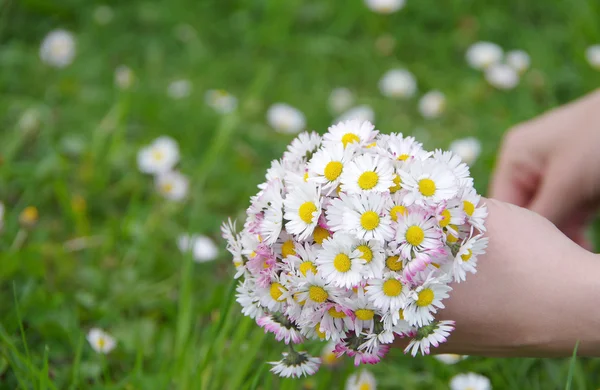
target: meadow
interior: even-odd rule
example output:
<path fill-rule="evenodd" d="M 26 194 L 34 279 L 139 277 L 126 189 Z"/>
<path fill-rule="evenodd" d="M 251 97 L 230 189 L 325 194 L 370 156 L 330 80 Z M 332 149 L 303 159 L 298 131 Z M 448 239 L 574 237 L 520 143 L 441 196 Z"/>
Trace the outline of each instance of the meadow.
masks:
<path fill-rule="evenodd" d="M 265 116 L 270 105 L 282 101 L 304 112 L 307 129 L 323 133 L 339 115 L 328 106 L 331 90 L 343 86 L 354 94 L 354 104 L 373 107 L 376 127 L 384 133 L 399 132 L 417 137 L 427 149 L 448 148 L 453 140 L 474 136 L 481 144 L 481 154 L 470 168 L 479 192 L 485 194 L 499 144 L 506 129 L 589 92 L 600 85 L 600 72 L 587 64 L 585 48 L 600 41 L 600 3 L 592 0 L 500 1 L 451 0 L 440 2 L 409 0 L 403 10 L 387 15 L 370 11 L 361 0 L 196 0 L 100 2 L 77 0 L 0 1 L 0 200 L 5 206 L 0 248 L 0 389 L 342 389 L 348 376 L 358 371 L 346 357 L 333 368 L 325 366 L 313 377 L 293 380 L 274 377 L 265 361 L 279 360 L 281 347 L 249 318 L 243 317 L 235 300 L 234 268 L 218 227 L 229 217 L 242 219 L 250 196 L 255 194 L 272 159 L 279 158 L 294 135 L 275 131 Z M 450 366 L 430 357 L 411 358 L 395 348 L 383 363 L 367 368 L 375 375 L 380 389 L 448 389 L 448 380 L 458 373 L 475 372 L 489 378 L 494 389 L 594 389 L 600 387 L 600 359 L 499 359 L 469 357 Z M 189 180 L 189 191 L 182 201 L 167 200 L 157 192 L 152 177 L 138 171 L 137 151 L 165 134 L 177 141 L 181 156 L 178 168 Z M 501 90 L 488 84 L 482 74 L 468 66 L 464 54 L 473 43 L 483 40 L 496 43 L 506 50 L 521 49 L 530 55 L 531 65 L 514 89 Z M 56 69 L 40 60 L 40 43 L 49 31 L 59 28 L 73 33 L 77 49 L 71 65 Z M 383 74 L 394 67 L 408 69 L 417 79 L 417 94 L 407 99 L 391 99 L 382 95 L 377 85 Z M 180 234 L 201 234 L 212 238 L 220 250 L 215 261 L 198 262 L 177 247 Z M 435 119 L 423 118 L 418 109 L 419 97 L 429 90 L 441 90 L 446 98 L 444 113 Z M 116 339 L 116 348 L 106 355 L 95 351 L 85 338 L 91 328 L 102 328 Z M 236 108 L 223 114 L 206 103 L 207 90 L 224 90 L 238 99 Z M 131 86 L 115 85 L 115 69 L 123 65 L 132 69 Z M 188 91 L 175 99 L 168 86 L 175 80 L 188 80 Z M 309 344 L 309 350 L 319 356 L 321 345 Z"/>

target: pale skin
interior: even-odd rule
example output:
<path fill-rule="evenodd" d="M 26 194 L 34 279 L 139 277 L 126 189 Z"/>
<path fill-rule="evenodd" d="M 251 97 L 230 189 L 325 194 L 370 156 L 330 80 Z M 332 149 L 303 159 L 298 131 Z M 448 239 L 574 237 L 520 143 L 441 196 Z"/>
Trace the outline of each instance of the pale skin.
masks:
<path fill-rule="evenodd" d="M 454 289 L 437 318 L 456 320 L 456 328 L 446 343 L 433 352 L 491 356 L 521 356 L 562 357 L 571 355 L 575 346 L 579 341 L 578 355 L 600 357 L 600 258 L 586 249 L 591 247 L 585 236 L 585 229 L 600 205 L 600 92 L 595 92 L 577 101 L 549 112 L 531 121 L 518 125 L 507 133 L 500 151 L 490 190 L 491 199 L 482 199 L 490 211 L 487 223 L 489 246 L 486 255 L 479 257 L 477 274 L 468 276 L 466 282 L 452 285 Z"/>

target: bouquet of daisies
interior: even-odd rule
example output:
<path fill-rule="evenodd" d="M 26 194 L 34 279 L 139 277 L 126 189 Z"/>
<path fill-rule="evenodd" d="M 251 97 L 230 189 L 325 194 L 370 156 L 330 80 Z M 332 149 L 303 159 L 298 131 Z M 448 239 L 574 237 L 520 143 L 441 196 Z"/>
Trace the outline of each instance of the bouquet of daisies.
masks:
<path fill-rule="evenodd" d="M 452 153 L 440 151 L 428 152 L 413 138 L 395 134 L 380 134 L 371 123 L 352 120 L 332 125 L 326 134 L 302 133 L 289 145 L 282 159 L 273 161 L 257 194 L 252 197 L 242 231 L 238 232 L 231 220 L 224 224 L 222 230 L 237 271 L 234 277 L 240 279 L 237 289 L 237 301 L 242 305 L 242 312 L 289 347 L 279 362 L 273 362 L 273 372 L 286 377 L 309 376 L 318 370 L 320 360 L 292 347 L 309 339 L 335 341 L 335 354 L 353 356 L 355 364 L 379 362 L 397 336 L 412 339 L 404 352 L 428 354 L 432 345 L 436 347 L 445 341 L 454 327 L 454 321 L 437 321 L 435 316 L 452 289 L 448 283 L 464 281 L 467 273 L 476 273 L 477 256 L 483 254 L 488 240 L 482 237 L 487 210 L 479 205 L 480 197 L 474 189 L 468 166 Z"/>

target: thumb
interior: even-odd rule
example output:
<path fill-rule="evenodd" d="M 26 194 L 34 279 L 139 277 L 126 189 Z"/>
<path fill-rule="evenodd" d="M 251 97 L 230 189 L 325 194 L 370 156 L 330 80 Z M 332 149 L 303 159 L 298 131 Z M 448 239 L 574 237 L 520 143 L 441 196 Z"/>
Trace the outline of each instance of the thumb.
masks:
<path fill-rule="evenodd" d="M 558 161 L 549 166 L 544 175 L 540 186 L 528 208 L 553 222 L 557 226 L 562 226 L 577 209 L 584 196 L 578 187 L 575 182 L 575 177 L 572 167 Z"/>

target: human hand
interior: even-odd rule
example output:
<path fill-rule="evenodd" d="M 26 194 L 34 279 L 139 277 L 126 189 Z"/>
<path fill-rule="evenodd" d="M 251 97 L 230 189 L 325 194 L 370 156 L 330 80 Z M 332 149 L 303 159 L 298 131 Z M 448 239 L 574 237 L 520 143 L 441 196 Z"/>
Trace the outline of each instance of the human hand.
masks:
<path fill-rule="evenodd" d="M 600 356 L 600 312 L 597 308 L 597 303 L 600 298 L 600 283 L 596 280 L 600 274 L 600 259 L 571 241 L 547 220 L 528 210 L 495 200 L 482 200 L 487 204 L 489 215 L 486 223 L 489 242 L 487 253 L 478 259 L 477 274 L 468 276 L 466 282 L 454 284 L 449 298 L 444 301 L 446 308 L 440 311 L 436 319 L 456 321 L 456 328 L 445 343 L 434 352 L 492 356 L 570 356 L 579 339 L 579 355 Z"/>
<path fill-rule="evenodd" d="M 585 248 L 592 248 L 584 234 L 586 226 L 600 205 L 600 113 L 600 90 L 567 105 L 558 108 L 530 121 L 517 125 L 506 134 L 499 156 L 497 166 L 493 174 L 490 197 L 530 209 L 549 219 L 570 238 Z"/>

